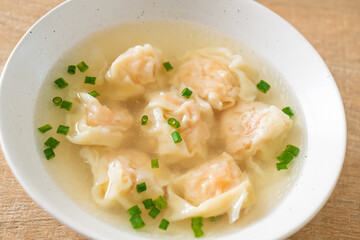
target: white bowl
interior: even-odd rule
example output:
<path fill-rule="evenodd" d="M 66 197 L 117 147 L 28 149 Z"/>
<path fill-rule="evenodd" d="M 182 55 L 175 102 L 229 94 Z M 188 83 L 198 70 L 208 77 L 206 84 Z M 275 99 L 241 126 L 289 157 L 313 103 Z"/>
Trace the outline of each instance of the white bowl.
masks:
<path fill-rule="evenodd" d="M 295 184 L 276 208 L 264 217 L 246 227 L 235 232 L 224 235 L 222 239 L 272 239 L 285 238 L 301 228 L 318 212 L 328 199 L 335 185 L 342 167 L 345 152 L 346 138 L 346 125 L 343 105 L 337 88 L 331 74 L 321 58 L 308 42 L 290 25 L 277 15 L 255 2 L 242 0 L 235 1 L 227 0 L 220 1 L 212 0 L 152 0 L 108 0 L 100 1 L 96 0 L 80 1 L 73 0 L 61 4 L 38 21 L 24 36 L 12 53 L 3 71 L 0 92 L 1 143 L 6 158 L 15 176 L 30 196 L 42 207 L 60 221 L 82 234 L 95 239 L 140 239 L 137 235 L 122 231 L 104 223 L 80 208 L 62 193 L 42 164 L 39 150 L 35 140 L 34 118 L 35 102 L 41 86 L 49 70 L 63 53 L 90 34 L 127 21 L 141 21 L 147 19 L 181 19 L 205 25 L 237 39 L 273 65 L 283 76 L 295 93 L 303 111 L 307 128 L 307 157 L 303 162 Z"/>

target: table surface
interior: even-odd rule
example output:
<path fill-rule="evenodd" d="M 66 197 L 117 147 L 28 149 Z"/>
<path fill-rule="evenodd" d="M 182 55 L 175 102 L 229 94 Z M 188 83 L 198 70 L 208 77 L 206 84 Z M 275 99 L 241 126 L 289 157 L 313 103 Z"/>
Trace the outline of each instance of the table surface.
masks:
<path fill-rule="evenodd" d="M 360 0 L 259 0 L 259 2 L 274 11 L 289 22 L 304 35 L 320 54 L 333 74 L 343 99 L 347 118 L 348 140 L 345 162 L 337 185 L 329 200 L 316 217 L 303 228 L 288 239 L 360 239 L 360 83 Z M 77 239 L 86 239 L 56 220 L 37 205 L 25 192 L 15 178 L 8 166 L 0 149 L 0 239 L 42 239 L 46 238 Z M 13 48 L 29 27 L 48 11 L 63 1 L 61 0 L 0 0 L 0 73 Z"/>

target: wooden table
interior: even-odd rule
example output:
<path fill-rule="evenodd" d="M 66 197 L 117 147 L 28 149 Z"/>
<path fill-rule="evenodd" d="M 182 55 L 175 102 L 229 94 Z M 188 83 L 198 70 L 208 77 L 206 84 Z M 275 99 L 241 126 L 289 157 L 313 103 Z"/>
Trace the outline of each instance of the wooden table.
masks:
<path fill-rule="evenodd" d="M 338 183 L 331 197 L 318 215 L 300 231 L 292 236 L 291 239 L 360 239 L 360 0 L 259 0 L 258 2 L 273 10 L 288 21 L 306 37 L 324 59 L 335 79 L 340 90 L 344 103 L 347 117 L 348 135 L 347 151 L 344 166 Z M 38 206 L 24 191 L 12 174 L 1 152 L 0 153 L 0 239 L 86 239 L 53 218 Z M 51 9 L 62 2 L 62 0 L 0 0 L 0 71 L 1 71 L 10 53 L 27 29 L 42 16 Z"/>

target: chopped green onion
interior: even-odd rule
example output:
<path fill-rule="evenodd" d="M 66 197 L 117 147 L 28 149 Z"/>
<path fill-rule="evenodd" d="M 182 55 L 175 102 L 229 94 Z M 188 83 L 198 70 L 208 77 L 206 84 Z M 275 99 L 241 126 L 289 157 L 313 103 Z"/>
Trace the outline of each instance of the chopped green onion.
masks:
<path fill-rule="evenodd" d="M 50 137 L 46 140 L 45 145 L 47 146 L 54 149 L 55 148 L 59 145 L 60 142 L 54 138 L 52 137 Z"/>
<path fill-rule="evenodd" d="M 83 61 L 78 64 L 77 65 L 78 69 L 82 72 L 84 72 L 89 68 L 87 64 Z"/>
<path fill-rule="evenodd" d="M 191 226 L 201 226 L 199 227 L 203 226 L 203 219 L 205 218 L 201 217 L 195 217 L 191 219 Z"/>
<path fill-rule="evenodd" d="M 215 222 L 223 217 L 223 215 L 219 215 L 217 216 L 213 216 L 209 218 L 211 222 Z"/>
<path fill-rule="evenodd" d="M 75 74 L 76 70 L 76 66 L 74 65 L 69 65 L 68 68 L 68 73 L 72 75 Z"/>
<path fill-rule="evenodd" d="M 88 94 L 94 97 L 96 97 L 100 96 L 100 94 L 94 90 L 94 91 L 89 92 Z"/>
<path fill-rule="evenodd" d="M 141 211 L 139 207 L 137 206 L 139 205 L 136 205 L 127 210 L 127 212 L 130 216 L 131 217 L 138 215 L 142 214 L 141 213 Z"/>
<path fill-rule="evenodd" d="M 176 128 L 179 128 L 180 126 L 180 122 L 178 121 L 174 118 L 170 118 L 168 119 L 168 123 L 171 127 L 172 126 Z"/>
<path fill-rule="evenodd" d="M 155 159 L 151 159 L 151 167 L 154 168 L 159 168 L 159 165 L 158 160 L 156 157 Z"/>
<path fill-rule="evenodd" d="M 193 233 L 194 231 L 194 235 L 197 239 L 198 238 L 204 235 L 204 233 L 201 228 L 202 227 L 197 226 L 193 226 L 195 227 L 192 227 Z"/>
<path fill-rule="evenodd" d="M 166 230 L 169 224 L 169 221 L 165 219 L 162 219 L 161 224 L 160 222 L 159 228 L 163 230 Z"/>
<path fill-rule="evenodd" d="M 151 198 L 147 199 L 146 199 L 143 201 L 142 202 L 144 205 L 145 209 L 152 209 L 154 206 L 154 204 Z"/>
<path fill-rule="evenodd" d="M 167 206 L 167 202 L 161 195 L 153 201 L 156 206 L 160 208 L 158 209 L 162 209 L 166 207 Z"/>
<path fill-rule="evenodd" d="M 174 143 L 178 143 L 182 141 L 182 139 L 180 135 L 179 131 L 176 131 L 172 132 L 171 136 L 172 136 Z"/>
<path fill-rule="evenodd" d="M 169 63 L 171 62 L 164 62 L 163 65 L 166 71 L 168 72 L 172 70 L 173 70 L 173 66 Z"/>
<path fill-rule="evenodd" d="M 143 183 L 138 184 L 136 187 L 138 193 L 142 192 L 148 189 L 147 188 L 147 187 L 145 182 L 141 182 Z"/>
<path fill-rule="evenodd" d="M 62 102 L 60 106 L 60 108 L 66 109 L 66 110 L 70 111 L 72 107 L 72 102 L 70 102 L 65 100 L 63 101 Z"/>
<path fill-rule="evenodd" d="M 188 99 L 191 97 L 192 93 L 192 91 L 190 89 L 186 88 L 185 87 L 181 93 L 181 95 Z"/>
<path fill-rule="evenodd" d="M 145 224 L 140 215 L 134 215 L 136 216 L 132 216 L 129 221 L 130 221 L 130 222 L 132 225 L 134 229 L 138 229 L 144 226 L 145 226 Z"/>
<path fill-rule="evenodd" d="M 155 207 L 153 207 L 149 213 L 149 214 L 154 220 L 156 217 L 160 212 L 160 210 Z"/>
<path fill-rule="evenodd" d="M 298 156 L 298 155 L 300 151 L 298 147 L 291 145 L 287 145 L 285 151 L 289 153 L 294 157 Z"/>
<path fill-rule="evenodd" d="M 146 125 L 148 121 L 148 116 L 147 115 L 143 115 L 141 119 L 141 125 Z"/>
<path fill-rule="evenodd" d="M 68 126 L 60 125 L 59 124 L 57 131 L 57 133 L 65 135 L 68 133 L 69 129 L 69 127 Z"/>
<path fill-rule="evenodd" d="M 213 216 L 209 218 L 211 222 L 216 222 L 216 218 L 217 217 Z"/>
<path fill-rule="evenodd" d="M 45 155 L 47 159 L 47 160 L 51 160 L 50 159 L 55 157 L 55 154 L 52 148 L 48 148 L 44 150 Z"/>
<path fill-rule="evenodd" d="M 292 154 L 288 153 L 290 152 L 284 151 L 276 158 L 281 162 L 288 163 L 292 161 L 293 157 Z"/>
<path fill-rule="evenodd" d="M 286 107 L 281 110 L 290 117 L 292 117 L 294 114 L 291 108 L 290 107 Z"/>
<path fill-rule="evenodd" d="M 44 133 L 52 129 L 51 125 L 47 124 L 43 126 L 38 128 L 38 130 L 42 133 Z"/>
<path fill-rule="evenodd" d="M 62 101 L 63 101 L 61 97 L 54 97 L 52 101 L 53 101 L 53 103 L 57 106 L 61 105 Z"/>
<path fill-rule="evenodd" d="M 194 235 L 196 238 L 200 237 L 204 235 L 204 233 L 201 228 L 203 225 L 203 219 L 205 218 L 201 217 L 196 217 L 191 219 L 191 226 L 194 233 Z"/>
<path fill-rule="evenodd" d="M 260 80 L 260 81 L 256 86 L 258 89 L 259 90 L 264 93 L 265 93 L 270 89 L 270 85 L 266 82 L 264 80 Z"/>
<path fill-rule="evenodd" d="M 293 159 L 295 157 L 299 155 L 300 150 L 298 147 L 291 145 L 287 145 L 285 151 L 282 152 L 277 158 L 280 162 L 281 163 L 277 163 L 276 166 L 277 170 L 288 169 L 287 166 Z"/>
<path fill-rule="evenodd" d="M 279 162 L 281 163 L 276 163 L 276 167 L 278 171 L 284 169 L 289 169 L 287 167 L 288 163 L 284 162 Z"/>
<path fill-rule="evenodd" d="M 63 78 L 59 78 L 55 80 L 54 83 L 61 89 L 62 89 L 68 86 L 68 84 Z"/>
<path fill-rule="evenodd" d="M 90 84 L 95 85 L 96 77 L 92 77 L 86 76 L 85 79 L 84 83 L 86 84 Z"/>

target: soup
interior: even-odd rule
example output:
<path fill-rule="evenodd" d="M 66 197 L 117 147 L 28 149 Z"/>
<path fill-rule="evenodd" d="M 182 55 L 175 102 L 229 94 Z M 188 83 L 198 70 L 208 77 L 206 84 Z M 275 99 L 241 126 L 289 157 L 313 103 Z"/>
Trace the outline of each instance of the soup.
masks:
<path fill-rule="evenodd" d="M 47 123 L 55 128 L 59 125 L 64 125 L 56 134 L 53 128 L 39 136 L 39 145 L 51 136 L 56 140 L 47 142 L 49 162 L 44 159 L 44 163 L 60 187 L 83 208 L 122 230 L 154 235 L 165 238 L 191 236 L 221 236 L 225 232 L 238 231 L 271 211 L 286 193 L 296 175 L 296 169 L 300 166 L 305 138 L 303 119 L 300 108 L 281 76 L 251 51 L 236 41 L 204 27 L 180 22 L 149 21 L 145 22 L 124 24 L 90 36 L 65 54 L 50 71 L 40 94 L 35 123 L 37 128 Z M 53 97 L 59 97 L 59 102 L 52 102 Z M 297 157 L 299 147 L 301 151 Z"/>

